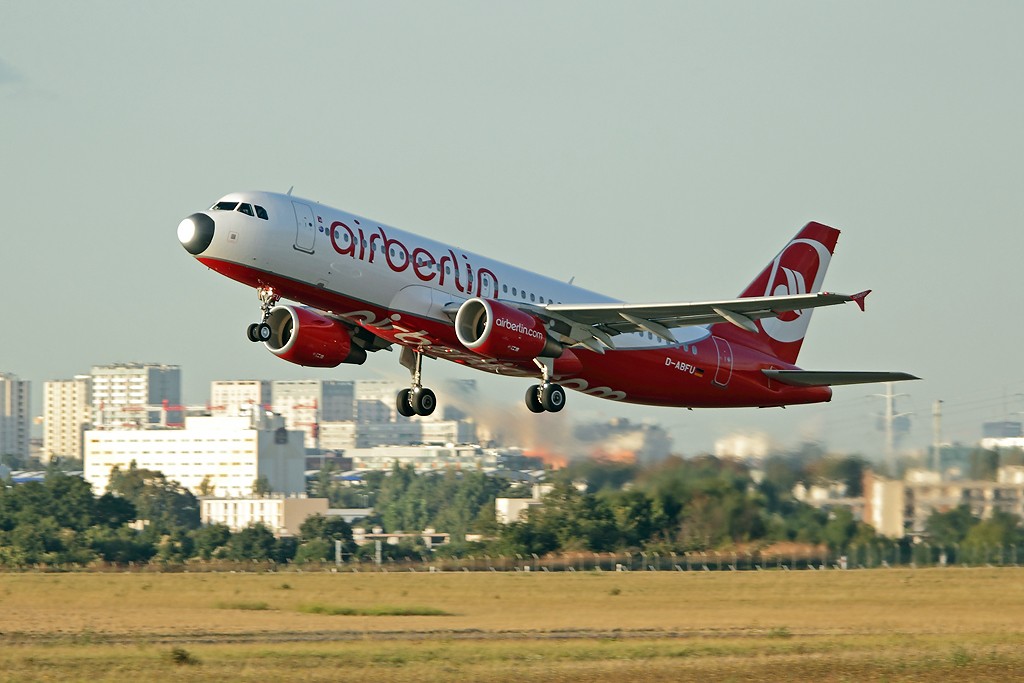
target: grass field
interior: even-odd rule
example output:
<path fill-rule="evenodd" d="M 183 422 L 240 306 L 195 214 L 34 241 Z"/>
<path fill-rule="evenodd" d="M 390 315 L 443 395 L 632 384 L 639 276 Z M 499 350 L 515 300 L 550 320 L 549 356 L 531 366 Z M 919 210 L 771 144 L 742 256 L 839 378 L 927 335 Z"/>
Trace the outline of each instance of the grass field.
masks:
<path fill-rule="evenodd" d="M 87 574 L 0 574 L 0 680 L 113 681 L 140 679 L 195 681 L 338 680 L 415 681 L 572 681 L 624 679 L 650 681 L 706 680 L 767 681 L 798 679 L 846 681 L 1024 680 L 1024 569 L 947 568 L 910 570 L 608 573 L 465 573 Z"/>

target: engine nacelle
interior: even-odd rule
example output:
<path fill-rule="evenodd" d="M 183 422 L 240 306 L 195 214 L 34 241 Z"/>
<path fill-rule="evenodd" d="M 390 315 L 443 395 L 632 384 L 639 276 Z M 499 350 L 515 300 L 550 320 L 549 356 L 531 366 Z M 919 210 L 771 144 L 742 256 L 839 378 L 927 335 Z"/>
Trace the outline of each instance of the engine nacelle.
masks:
<path fill-rule="evenodd" d="M 526 360 L 541 357 L 557 358 L 562 354 L 563 346 L 549 336 L 543 321 L 528 313 L 494 300 L 473 298 L 462 304 L 457 312 L 455 326 L 458 339 L 468 349 L 480 355 L 499 360 Z"/>
<path fill-rule="evenodd" d="M 335 319 L 328 318 L 308 308 L 280 304 L 272 310 L 267 320 L 272 332 L 265 345 L 272 353 L 285 360 L 302 366 L 315 367 L 334 367 L 342 363 L 361 364 L 366 360 L 366 350 L 353 344 L 349 329 Z"/>

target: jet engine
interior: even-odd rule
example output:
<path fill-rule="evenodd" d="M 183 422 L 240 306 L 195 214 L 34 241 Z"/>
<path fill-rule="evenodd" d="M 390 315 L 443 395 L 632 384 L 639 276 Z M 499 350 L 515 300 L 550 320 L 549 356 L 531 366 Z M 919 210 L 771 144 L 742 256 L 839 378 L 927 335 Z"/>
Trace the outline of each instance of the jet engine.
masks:
<path fill-rule="evenodd" d="M 352 342 L 351 330 L 335 319 L 326 317 L 311 309 L 297 306 L 279 305 L 270 312 L 267 322 L 271 330 L 271 337 L 264 343 L 270 351 L 282 359 L 302 366 L 315 367 L 334 367 L 342 363 L 361 364 L 366 360 L 366 351 Z"/>
<path fill-rule="evenodd" d="M 468 300 L 460 306 L 455 319 L 456 334 L 460 342 L 468 349 L 480 355 L 499 360 L 526 360 L 542 357 L 558 358 L 562 354 L 564 346 L 550 337 L 543 321 L 529 313 L 494 300 L 478 298 Z"/>

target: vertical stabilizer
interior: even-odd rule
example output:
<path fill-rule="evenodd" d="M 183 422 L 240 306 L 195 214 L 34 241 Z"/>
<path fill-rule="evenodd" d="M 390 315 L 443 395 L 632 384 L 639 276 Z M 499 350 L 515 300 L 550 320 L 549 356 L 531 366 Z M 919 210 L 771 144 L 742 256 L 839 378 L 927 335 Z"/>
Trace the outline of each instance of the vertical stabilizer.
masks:
<path fill-rule="evenodd" d="M 740 298 L 792 295 L 820 292 L 840 231 L 812 221 L 798 233 L 742 292 Z M 762 350 L 789 364 L 795 364 L 808 326 L 813 308 L 783 313 L 773 318 L 764 318 L 756 322 L 757 332 L 748 331 L 730 323 L 720 323 L 712 326 L 713 334 L 745 346 Z"/>

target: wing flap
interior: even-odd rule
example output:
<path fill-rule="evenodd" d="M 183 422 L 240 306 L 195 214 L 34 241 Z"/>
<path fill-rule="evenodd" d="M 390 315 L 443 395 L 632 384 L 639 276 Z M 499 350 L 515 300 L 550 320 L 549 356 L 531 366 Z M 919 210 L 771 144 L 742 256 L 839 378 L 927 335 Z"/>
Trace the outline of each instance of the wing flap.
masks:
<path fill-rule="evenodd" d="M 808 294 L 767 297 L 753 297 L 720 301 L 643 304 L 610 303 L 590 304 L 551 304 L 537 308 L 542 312 L 556 314 L 582 325 L 599 326 L 613 334 L 648 330 L 655 325 L 661 328 L 672 328 L 729 322 L 749 330 L 755 320 L 771 317 L 787 312 L 858 301 L 855 296 L 823 292 Z"/>
<path fill-rule="evenodd" d="M 762 371 L 766 376 L 783 384 L 803 387 L 845 385 L 917 380 L 921 378 L 902 372 L 846 371 L 816 371 L 766 369 Z"/>

